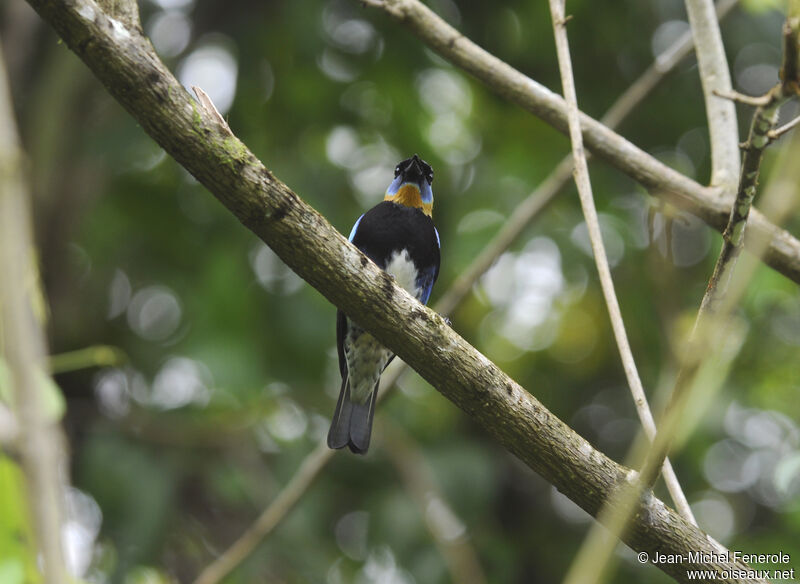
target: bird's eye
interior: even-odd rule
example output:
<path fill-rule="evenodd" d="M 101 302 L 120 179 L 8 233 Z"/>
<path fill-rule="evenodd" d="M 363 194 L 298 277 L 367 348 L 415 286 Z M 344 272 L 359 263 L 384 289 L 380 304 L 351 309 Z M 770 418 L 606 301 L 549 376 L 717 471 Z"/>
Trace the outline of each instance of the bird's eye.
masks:
<path fill-rule="evenodd" d="M 394 176 L 396 177 L 400 174 L 401 170 L 401 167 L 398 165 L 395 169 Z"/>
<path fill-rule="evenodd" d="M 433 178 L 433 173 L 431 172 L 427 172 L 426 175 L 427 182 L 430 184 L 432 184 Z"/>

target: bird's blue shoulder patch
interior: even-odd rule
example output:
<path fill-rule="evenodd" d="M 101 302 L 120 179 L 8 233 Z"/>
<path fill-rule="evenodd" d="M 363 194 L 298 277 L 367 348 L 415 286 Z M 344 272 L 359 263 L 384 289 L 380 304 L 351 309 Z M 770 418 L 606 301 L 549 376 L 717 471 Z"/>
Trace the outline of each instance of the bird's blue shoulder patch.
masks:
<path fill-rule="evenodd" d="M 357 231 L 359 225 L 364 216 L 364 214 L 362 214 L 357 220 L 353 226 L 349 235 L 348 239 L 352 242 L 354 238 Z M 438 233 L 437 235 L 437 240 L 438 238 Z"/>

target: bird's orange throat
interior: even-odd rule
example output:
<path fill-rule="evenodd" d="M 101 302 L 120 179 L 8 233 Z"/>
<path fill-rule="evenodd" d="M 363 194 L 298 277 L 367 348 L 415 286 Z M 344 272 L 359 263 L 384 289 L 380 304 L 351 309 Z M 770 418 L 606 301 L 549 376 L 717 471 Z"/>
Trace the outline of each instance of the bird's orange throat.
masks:
<path fill-rule="evenodd" d="M 383 200 L 389 201 L 409 207 L 421 209 L 425 215 L 432 217 L 432 212 L 433 202 L 427 203 L 422 201 L 420 190 L 415 185 L 405 184 L 393 195 L 387 194 Z"/>

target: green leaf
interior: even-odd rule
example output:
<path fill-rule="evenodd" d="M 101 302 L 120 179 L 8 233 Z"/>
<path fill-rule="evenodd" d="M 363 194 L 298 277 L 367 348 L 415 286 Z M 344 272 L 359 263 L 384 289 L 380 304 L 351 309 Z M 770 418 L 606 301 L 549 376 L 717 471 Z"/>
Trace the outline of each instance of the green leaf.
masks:
<path fill-rule="evenodd" d="M 25 493 L 23 473 L 16 463 L 6 456 L 0 454 L 0 519 L 0 578 L 0 582 L 11 584 L 22 582 L 33 584 L 42 581 L 36 566 L 36 547 L 27 511 L 28 503 Z"/>

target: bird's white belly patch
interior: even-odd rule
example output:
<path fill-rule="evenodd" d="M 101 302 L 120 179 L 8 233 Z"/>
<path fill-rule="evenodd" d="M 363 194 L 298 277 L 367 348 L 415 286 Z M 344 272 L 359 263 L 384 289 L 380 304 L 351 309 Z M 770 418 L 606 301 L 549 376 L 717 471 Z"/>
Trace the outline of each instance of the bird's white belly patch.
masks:
<path fill-rule="evenodd" d="M 397 284 L 419 299 L 421 291 L 417 286 L 417 281 L 418 271 L 413 261 L 410 257 L 407 250 L 395 251 L 386 264 L 385 271 L 395 278 Z"/>
<path fill-rule="evenodd" d="M 347 324 L 348 328 L 343 345 L 348 370 L 351 396 L 354 401 L 365 403 L 370 397 L 374 388 L 393 353 L 382 345 L 373 337 L 348 319 Z M 397 284 L 419 299 L 422 291 L 417 285 L 418 271 L 407 250 L 393 252 L 386 264 L 385 271 L 394 277 Z"/>

